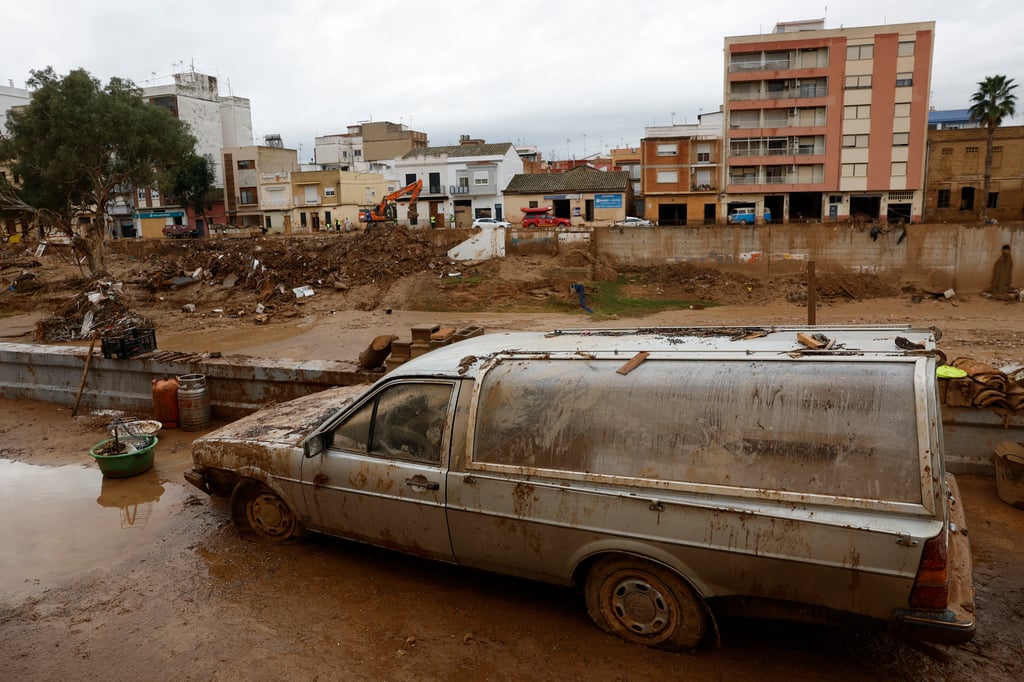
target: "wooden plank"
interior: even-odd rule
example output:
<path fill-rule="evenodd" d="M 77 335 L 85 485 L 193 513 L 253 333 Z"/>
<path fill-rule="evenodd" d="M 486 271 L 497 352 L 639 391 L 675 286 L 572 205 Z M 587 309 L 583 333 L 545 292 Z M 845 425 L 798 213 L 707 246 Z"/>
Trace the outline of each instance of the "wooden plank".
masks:
<path fill-rule="evenodd" d="M 649 354 L 648 352 L 640 352 L 615 371 L 622 375 L 627 375 L 648 358 Z"/>

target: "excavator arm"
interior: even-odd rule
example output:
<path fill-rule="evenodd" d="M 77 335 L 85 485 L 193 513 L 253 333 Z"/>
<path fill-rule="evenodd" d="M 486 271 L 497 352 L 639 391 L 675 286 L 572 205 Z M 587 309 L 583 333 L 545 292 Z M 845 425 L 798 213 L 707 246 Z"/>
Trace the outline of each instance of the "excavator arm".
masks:
<path fill-rule="evenodd" d="M 360 213 L 360 219 L 366 222 L 394 222 L 396 218 L 396 210 L 395 201 L 406 194 L 410 194 L 410 220 L 418 219 L 418 214 L 415 208 L 415 204 L 422 190 L 422 180 L 420 179 L 400 189 L 386 195 L 375 209 L 363 209 Z"/>

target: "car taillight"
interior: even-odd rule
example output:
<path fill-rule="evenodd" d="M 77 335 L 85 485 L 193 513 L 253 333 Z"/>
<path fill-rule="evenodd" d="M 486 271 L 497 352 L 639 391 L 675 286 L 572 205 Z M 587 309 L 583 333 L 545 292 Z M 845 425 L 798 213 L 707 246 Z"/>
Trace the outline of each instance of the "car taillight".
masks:
<path fill-rule="evenodd" d="M 912 608 L 935 610 L 942 610 L 947 609 L 949 586 L 948 537 L 944 529 L 940 534 L 926 542 L 923 551 L 921 560 L 909 602 Z"/>

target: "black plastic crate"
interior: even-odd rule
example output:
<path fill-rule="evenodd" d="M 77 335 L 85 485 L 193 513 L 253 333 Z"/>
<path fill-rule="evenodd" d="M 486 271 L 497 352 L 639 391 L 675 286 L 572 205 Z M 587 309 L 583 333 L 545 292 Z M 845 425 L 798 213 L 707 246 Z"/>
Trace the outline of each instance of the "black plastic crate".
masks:
<path fill-rule="evenodd" d="M 102 353 L 104 358 L 125 359 L 156 350 L 155 329 L 145 329 L 131 328 L 124 335 L 116 337 L 105 337 L 101 339 Z"/>

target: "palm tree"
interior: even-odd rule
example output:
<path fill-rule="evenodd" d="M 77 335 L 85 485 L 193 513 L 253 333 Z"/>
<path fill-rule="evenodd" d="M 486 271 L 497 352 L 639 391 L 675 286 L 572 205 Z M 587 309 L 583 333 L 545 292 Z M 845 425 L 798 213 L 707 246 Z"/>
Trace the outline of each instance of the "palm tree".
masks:
<path fill-rule="evenodd" d="M 1016 96 L 1012 91 L 1017 87 L 1012 78 L 1008 78 L 1004 75 L 988 76 L 978 84 L 978 90 L 970 97 L 973 103 L 969 109 L 969 119 L 987 128 L 987 139 L 985 160 L 983 193 L 980 203 L 979 217 L 982 222 L 986 222 L 992 171 L 994 139 L 996 129 L 1006 117 L 1012 117 L 1015 113 Z"/>

